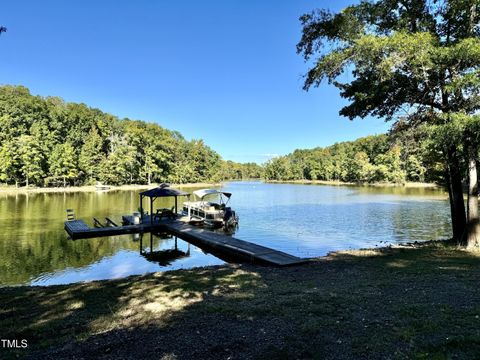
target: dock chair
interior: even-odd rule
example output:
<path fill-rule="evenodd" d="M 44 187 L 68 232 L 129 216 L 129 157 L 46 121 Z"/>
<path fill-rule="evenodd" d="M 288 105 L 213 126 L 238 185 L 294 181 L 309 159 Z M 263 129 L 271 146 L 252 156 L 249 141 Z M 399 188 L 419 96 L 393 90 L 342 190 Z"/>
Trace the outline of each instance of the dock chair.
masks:
<path fill-rule="evenodd" d="M 71 221 L 76 220 L 74 210 L 72 209 L 68 209 L 66 210 L 67 216 L 67 221 Z"/>

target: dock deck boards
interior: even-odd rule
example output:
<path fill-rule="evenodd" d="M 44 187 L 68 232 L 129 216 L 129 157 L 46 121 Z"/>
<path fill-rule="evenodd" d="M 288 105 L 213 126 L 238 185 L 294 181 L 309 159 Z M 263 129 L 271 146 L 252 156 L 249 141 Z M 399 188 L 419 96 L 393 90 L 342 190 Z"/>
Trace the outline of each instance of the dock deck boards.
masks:
<path fill-rule="evenodd" d="M 234 258 L 240 258 L 245 261 L 253 263 L 260 263 L 278 266 L 287 266 L 301 264 L 309 261 L 304 259 L 276 250 L 229 236 L 204 229 L 191 225 L 179 220 L 169 220 L 167 219 L 151 224 L 148 221 L 138 225 L 128 225 L 115 227 L 95 228 L 90 228 L 83 220 L 65 221 L 65 229 L 72 239 L 89 238 L 152 231 L 157 230 L 166 232 L 179 237 L 195 245 L 208 248 L 218 253 L 224 254 Z"/>
<path fill-rule="evenodd" d="M 64 223 L 66 231 L 72 239 L 80 239 L 100 237 L 106 236 L 121 235 L 125 234 L 151 231 L 155 226 L 151 226 L 150 224 L 130 225 L 114 227 L 109 227 L 93 228 L 88 226 L 84 221 L 80 220 L 75 220 L 73 221 L 67 221 Z"/>
<path fill-rule="evenodd" d="M 253 263 L 263 263 L 280 266 L 286 266 L 299 264 L 307 262 L 305 260 L 283 252 L 256 244 L 232 237 L 189 225 L 178 221 L 173 221 L 169 222 L 164 222 L 163 225 L 168 232 L 190 241 L 213 248 L 216 250 L 224 250 L 234 255 L 239 256 Z"/>
<path fill-rule="evenodd" d="M 79 232 L 83 231 L 88 230 L 91 228 L 82 220 L 71 220 L 65 222 L 65 227 L 70 234 L 69 230 L 72 232 Z"/>

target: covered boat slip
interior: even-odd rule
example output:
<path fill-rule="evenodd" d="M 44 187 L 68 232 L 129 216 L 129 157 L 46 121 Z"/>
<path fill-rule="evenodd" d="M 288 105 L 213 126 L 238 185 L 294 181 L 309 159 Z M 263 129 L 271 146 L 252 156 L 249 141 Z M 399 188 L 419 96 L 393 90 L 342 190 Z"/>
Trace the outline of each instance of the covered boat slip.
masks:
<path fill-rule="evenodd" d="M 150 223 L 154 223 L 153 205 L 154 201 L 158 198 L 167 197 L 174 197 L 175 201 L 174 208 L 172 212 L 177 215 L 178 211 L 178 196 L 184 196 L 189 197 L 190 195 L 189 193 L 176 189 L 172 188 L 167 184 L 162 184 L 158 187 L 139 193 L 139 201 L 140 207 L 139 207 L 142 217 L 144 213 L 143 204 L 143 200 L 145 197 L 150 198 Z"/>
<path fill-rule="evenodd" d="M 235 238 L 227 234 L 200 228 L 188 223 L 191 219 L 187 217 L 179 218 L 177 211 L 177 196 L 189 196 L 188 193 L 171 188 L 167 184 L 163 184 L 159 187 L 140 193 L 140 217 L 133 215 L 122 215 L 123 226 L 116 226 L 111 220 L 108 226 L 98 228 L 88 226 L 84 221 L 71 218 L 64 223 L 66 231 L 72 239 L 79 239 L 136 233 L 152 232 L 167 233 L 174 235 L 203 249 L 218 254 L 218 257 L 227 257 L 235 261 L 239 261 L 278 266 L 286 266 L 304 263 L 308 261 L 276 250 Z M 169 216 L 162 216 L 163 212 L 159 214 L 153 214 L 153 203 L 157 197 L 175 197 L 175 204 L 174 211 L 169 212 Z M 231 194 L 213 190 L 202 190 L 203 192 L 198 195 L 202 201 L 205 196 L 220 193 L 230 198 Z M 145 214 L 143 210 L 143 199 L 146 197 L 150 198 L 150 215 Z"/>

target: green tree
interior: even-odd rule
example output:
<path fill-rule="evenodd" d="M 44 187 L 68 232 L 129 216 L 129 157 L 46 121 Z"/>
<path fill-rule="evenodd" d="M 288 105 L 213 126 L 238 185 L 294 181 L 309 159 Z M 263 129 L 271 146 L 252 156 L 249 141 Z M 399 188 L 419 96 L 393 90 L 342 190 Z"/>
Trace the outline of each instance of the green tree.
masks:
<path fill-rule="evenodd" d="M 283 156 L 274 158 L 267 162 L 265 166 L 265 170 L 266 178 L 272 180 L 293 180 L 295 179 L 292 173 L 291 168 L 291 164 L 287 156 Z"/>
<path fill-rule="evenodd" d="M 173 163 L 173 170 L 170 174 L 168 180 L 174 183 L 181 184 L 187 183 L 195 181 L 195 177 L 196 175 L 192 165 L 186 162 Z"/>
<path fill-rule="evenodd" d="M 136 160 L 136 150 L 134 146 L 130 145 L 126 142 L 125 138 L 114 136 L 110 138 L 111 146 L 111 150 L 108 156 L 104 160 L 101 165 L 100 179 L 105 182 L 111 184 L 123 184 L 132 182 L 137 165 Z"/>
<path fill-rule="evenodd" d="M 0 86 L 0 150 L 3 155 L 0 161 L 0 180 L 7 182 L 26 182 L 37 185 L 52 184 L 51 180 L 65 176 L 64 183 L 74 180 L 79 184 L 100 180 L 115 184 L 139 182 L 144 183 L 170 181 L 180 182 L 213 181 L 235 177 L 258 176 L 264 172 L 258 165 L 242 165 L 231 162 L 223 163 L 219 155 L 199 140 L 186 141 L 180 133 L 162 128 L 158 124 L 135 120 L 121 119 L 97 109 L 91 108 L 84 104 L 66 103 L 61 98 L 34 96 L 24 86 Z"/>
<path fill-rule="evenodd" d="M 447 124 L 435 126 L 433 133 L 434 141 L 437 150 L 444 151 L 454 144 L 462 143 L 464 146 L 458 149 L 465 155 L 466 168 L 468 181 L 467 190 L 467 220 L 468 218 L 467 228 L 462 237 L 462 242 L 468 246 L 477 249 L 480 245 L 480 224 L 478 220 L 478 190 L 477 186 L 478 182 L 477 178 L 478 144 L 480 140 L 480 115 L 471 115 L 456 113 L 451 115 L 451 121 Z"/>
<path fill-rule="evenodd" d="M 66 187 L 67 180 L 71 180 L 75 179 L 78 175 L 78 170 L 77 166 L 78 162 L 76 158 L 75 148 L 68 142 L 64 144 L 57 144 L 54 148 L 48 160 L 50 173 L 55 179 L 60 177 L 63 181 L 63 186 Z"/>
<path fill-rule="evenodd" d="M 349 100 L 349 104 L 340 110 L 340 114 L 350 118 L 363 117 L 370 115 L 382 117 L 387 120 L 398 119 L 403 110 L 408 109 L 405 119 L 411 127 L 423 122 L 436 125 L 448 124 L 456 112 L 471 116 L 480 108 L 480 53 L 479 0 L 448 0 L 433 2 L 425 0 L 394 1 L 382 0 L 377 1 L 364 1 L 348 7 L 336 14 L 323 10 L 302 16 L 303 34 L 296 50 L 308 60 L 315 56 L 314 64 L 307 73 L 304 86 L 306 90 L 326 80 L 339 88 L 343 97 Z M 445 152 L 444 164 L 447 170 L 454 238 L 460 243 L 466 230 L 466 217 L 462 189 L 462 180 L 458 144 L 451 144 Z M 340 76 L 346 72 L 352 72 L 350 77 Z M 476 162 L 468 160 L 470 167 L 474 166 Z M 469 216 L 469 222 L 479 222 Z M 469 150 L 468 154 L 477 153 Z"/>
<path fill-rule="evenodd" d="M 401 150 L 399 146 L 395 145 L 389 150 L 384 154 L 379 154 L 375 160 L 375 164 L 377 165 L 378 180 L 396 183 L 404 183 L 406 176 L 401 159 Z"/>
<path fill-rule="evenodd" d="M 0 180 L 7 182 L 11 181 L 15 182 L 16 187 L 18 187 L 18 183 L 21 178 L 21 165 L 18 148 L 18 143 L 15 141 L 7 141 L 3 143 L 0 149 Z"/>
<path fill-rule="evenodd" d="M 39 141 L 32 136 L 28 135 L 21 135 L 18 140 L 19 145 L 18 150 L 20 162 L 20 170 L 24 178 L 27 188 L 32 183 L 36 185 L 43 185 L 43 180 L 46 174 L 43 169 L 44 156 L 39 145 Z"/>
<path fill-rule="evenodd" d="M 190 147 L 188 154 L 189 161 L 192 163 L 195 174 L 195 181 L 207 181 L 214 174 L 219 170 L 220 164 L 220 159 L 219 155 L 206 146 L 202 140 L 193 140 L 189 143 Z"/>
<path fill-rule="evenodd" d="M 407 176 L 409 180 L 423 182 L 425 178 L 426 169 L 415 155 L 409 155 L 406 162 L 406 168 Z"/>
<path fill-rule="evenodd" d="M 354 158 L 350 166 L 351 175 L 353 181 L 362 182 L 369 182 L 373 180 L 375 175 L 375 170 L 376 170 L 374 165 L 370 163 L 370 159 L 366 153 L 362 151 L 355 154 Z"/>
<path fill-rule="evenodd" d="M 350 144 L 346 142 L 344 143 L 337 143 L 330 147 L 330 152 L 332 155 L 333 175 L 333 179 L 340 181 L 347 181 L 348 169 L 348 165 L 351 159 L 350 152 L 348 148 Z"/>
<path fill-rule="evenodd" d="M 468 177 L 469 181 L 468 186 L 467 213 L 467 228 L 461 241 L 471 248 L 480 248 L 480 229 L 478 179 L 478 167 L 479 149 L 478 145 L 480 140 L 480 115 L 470 116 L 463 116 L 467 123 L 465 129 L 463 132 L 463 143 L 465 144 L 468 160 Z"/>
<path fill-rule="evenodd" d="M 104 157 L 102 150 L 103 141 L 98 132 L 97 127 L 92 127 L 86 137 L 81 149 L 79 157 L 79 166 L 82 171 L 86 174 L 87 179 L 91 182 L 99 178 L 100 166 Z"/>

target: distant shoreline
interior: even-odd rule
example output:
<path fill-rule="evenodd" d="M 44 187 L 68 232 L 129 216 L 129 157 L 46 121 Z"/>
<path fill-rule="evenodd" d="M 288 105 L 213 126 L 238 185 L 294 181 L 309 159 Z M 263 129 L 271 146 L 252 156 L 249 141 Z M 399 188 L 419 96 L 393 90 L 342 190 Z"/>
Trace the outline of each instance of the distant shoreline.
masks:
<path fill-rule="evenodd" d="M 55 187 L 19 187 L 17 188 L 8 186 L 0 187 L 0 195 L 9 195 L 31 193 L 64 193 L 85 192 L 108 191 L 115 191 L 122 190 L 120 191 L 137 190 L 145 190 L 159 186 L 156 182 L 149 185 L 139 184 L 112 186 L 107 190 L 97 190 L 96 185 L 86 186 Z M 180 188 L 193 187 L 191 188 L 201 187 L 203 188 L 208 187 L 222 186 L 222 183 L 186 183 L 184 184 L 171 184 L 172 187 Z"/>
<path fill-rule="evenodd" d="M 417 188 L 431 188 L 442 189 L 442 186 L 434 183 L 415 182 L 397 183 L 363 183 L 349 182 L 335 181 L 313 180 L 264 180 L 265 183 L 282 184 L 302 184 L 321 185 L 344 186 L 359 186 L 382 187 L 394 187 Z"/>
<path fill-rule="evenodd" d="M 159 185 L 158 183 L 153 183 L 149 185 L 143 184 L 130 184 L 126 185 L 112 186 L 107 190 L 97 190 L 96 185 L 84 186 L 54 187 L 20 187 L 16 188 L 12 186 L 0 186 L 0 195 L 10 195 L 32 193 L 64 193 L 85 192 L 108 191 L 120 191 L 143 190 L 153 188 Z M 416 188 L 423 188 L 442 189 L 442 186 L 433 183 L 411 182 L 407 182 L 402 184 L 388 183 L 361 183 L 334 181 L 314 180 L 292 180 L 288 181 L 272 180 L 261 180 L 262 182 L 274 184 L 296 184 L 319 185 L 342 186 L 357 186 L 380 187 L 393 187 Z M 226 182 L 240 180 L 227 180 L 220 183 L 210 183 L 206 182 L 178 184 L 171 184 L 172 187 L 181 188 L 204 188 L 221 186 Z"/>

